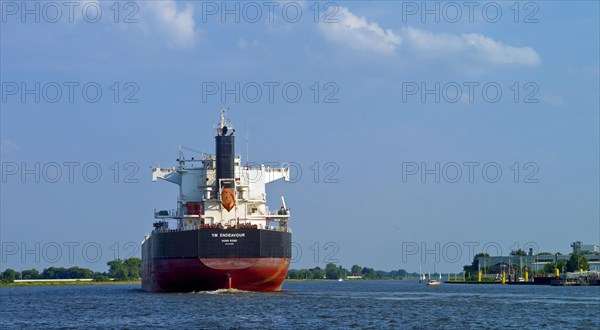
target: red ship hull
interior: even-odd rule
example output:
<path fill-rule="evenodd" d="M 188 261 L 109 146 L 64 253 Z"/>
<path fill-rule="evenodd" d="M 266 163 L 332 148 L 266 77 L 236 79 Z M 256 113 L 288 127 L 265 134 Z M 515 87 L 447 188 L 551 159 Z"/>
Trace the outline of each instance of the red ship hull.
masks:
<path fill-rule="evenodd" d="M 230 288 L 249 291 L 279 291 L 288 271 L 291 258 L 291 232 L 257 229 L 249 229 L 198 229 L 194 230 L 155 232 L 145 240 L 142 246 L 142 289 L 151 292 L 186 292 L 225 289 Z"/>
<path fill-rule="evenodd" d="M 256 291 L 267 292 L 280 290 L 287 273 L 290 263 L 290 258 L 249 258 L 245 259 L 229 258 L 205 258 L 203 259 L 163 259 L 149 260 L 144 266 L 145 270 L 143 274 L 143 290 L 151 292 L 187 292 L 213 290 L 229 288 L 248 291 Z"/>

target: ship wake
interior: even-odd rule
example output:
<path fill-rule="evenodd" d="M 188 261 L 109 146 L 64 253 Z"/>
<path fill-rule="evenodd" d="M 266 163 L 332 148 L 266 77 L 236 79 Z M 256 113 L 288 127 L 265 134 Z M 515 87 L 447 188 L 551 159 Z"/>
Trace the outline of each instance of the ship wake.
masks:
<path fill-rule="evenodd" d="M 254 294 L 257 292 L 248 291 L 244 290 L 240 290 L 232 288 L 230 289 L 220 289 L 209 291 L 197 291 L 191 292 L 192 294 L 211 295 L 231 295 L 236 294 L 234 295 L 249 294 Z"/>

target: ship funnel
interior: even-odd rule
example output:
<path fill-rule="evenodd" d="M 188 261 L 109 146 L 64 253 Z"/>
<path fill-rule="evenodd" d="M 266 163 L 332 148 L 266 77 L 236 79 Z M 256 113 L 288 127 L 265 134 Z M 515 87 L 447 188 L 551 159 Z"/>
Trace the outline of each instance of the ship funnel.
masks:
<path fill-rule="evenodd" d="M 235 177 L 234 157 L 235 147 L 235 135 L 234 137 L 235 130 L 225 116 L 226 110 L 222 108 L 221 113 L 221 118 L 219 126 L 217 129 L 217 135 L 215 136 L 216 164 L 216 175 L 217 183 L 222 182 L 221 179 L 228 179 L 233 180 Z M 223 180 L 222 188 L 232 187 L 230 183 L 226 183 L 230 180 Z"/>

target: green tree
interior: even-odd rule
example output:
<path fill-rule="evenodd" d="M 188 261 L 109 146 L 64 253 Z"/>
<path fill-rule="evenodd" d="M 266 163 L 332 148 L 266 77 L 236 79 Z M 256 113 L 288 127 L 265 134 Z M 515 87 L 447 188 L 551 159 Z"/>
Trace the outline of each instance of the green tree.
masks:
<path fill-rule="evenodd" d="M 301 273 L 299 270 L 293 269 L 289 269 L 288 273 L 287 274 L 287 278 L 292 279 L 300 279 Z"/>
<path fill-rule="evenodd" d="M 390 273 L 385 271 L 380 270 L 376 270 L 375 273 L 376 278 L 378 279 L 382 279 L 386 277 L 390 277 Z"/>
<path fill-rule="evenodd" d="M 513 249 L 510 253 L 510 255 L 515 256 L 525 256 L 528 254 L 525 251 L 519 248 L 520 249 L 514 250 Z"/>
<path fill-rule="evenodd" d="M 560 260 L 556 263 L 552 262 L 545 265 L 543 270 L 545 274 L 546 273 L 554 273 L 555 268 L 558 268 L 562 273 L 563 269 L 566 270 L 566 261 L 562 260 Z"/>
<path fill-rule="evenodd" d="M 36 279 L 40 278 L 40 274 L 38 270 L 34 269 L 29 269 L 31 270 L 25 270 L 21 272 L 22 279 Z"/>
<path fill-rule="evenodd" d="M 62 274 L 62 278 L 92 278 L 94 273 L 90 269 L 82 268 L 76 266 L 70 268 L 65 271 L 66 274 Z"/>
<path fill-rule="evenodd" d="M 490 257 L 490 255 L 486 253 L 479 253 L 475 255 L 474 255 L 472 264 L 470 265 L 466 265 L 463 267 L 463 271 L 466 273 L 477 273 L 479 269 L 479 263 L 478 258 L 483 257 Z"/>
<path fill-rule="evenodd" d="M 324 278 L 325 272 L 322 268 L 318 267 L 316 267 L 311 270 L 313 274 L 313 279 L 322 279 Z"/>
<path fill-rule="evenodd" d="M 59 267 L 57 272 L 58 274 L 58 278 L 72 278 L 72 274 L 70 272 L 68 268 L 64 267 Z"/>
<path fill-rule="evenodd" d="M 397 276 L 401 278 L 404 277 L 405 277 L 409 274 L 408 273 L 405 269 L 399 269 L 397 272 Z"/>
<path fill-rule="evenodd" d="M 19 273 L 16 271 L 12 269 L 8 268 L 2 274 L 2 279 L 7 281 L 11 282 L 18 278 L 19 277 Z"/>
<path fill-rule="evenodd" d="M 125 267 L 126 269 L 127 267 L 128 278 L 132 280 L 133 280 L 137 279 L 141 277 L 141 259 L 137 258 L 128 258 L 130 259 L 126 259 L 123 263 Z"/>
<path fill-rule="evenodd" d="M 362 267 L 356 264 L 351 267 L 351 271 L 352 275 L 356 276 L 360 276 L 361 275 Z"/>
<path fill-rule="evenodd" d="M 328 263 L 325 268 L 325 274 L 327 279 L 336 279 L 340 278 L 338 272 L 338 267 L 333 263 Z"/>
<path fill-rule="evenodd" d="M 110 279 L 106 274 L 100 273 L 96 273 L 94 274 L 93 275 L 93 281 L 98 282 L 106 282 L 110 281 Z"/>
<path fill-rule="evenodd" d="M 121 260 L 117 259 L 118 260 L 113 260 L 108 262 L 107 264 L 109 267 L 109 276 L 115 279 L 116 280 L 123 281 L 128 279 L 128 271 L 126 267 Z"/>
<path fill-rule="evenodd" d="M 363 267 L 362 271 L 361 269 L 361 275 L 362 273 L 364 277 L 370 279 L 374 279 L 376 276 L 375 270 L 373 268 Z"/>
<path fill-rule="evenodd" d="M 58 275 L 57 270 L 58 272 L 58 268 L 54 267 L 50 267 L 45 269 L 44 269 L 41 276 L 44 279 L 51 279 L 60 278 Z"/>
<path fill-rule="evenodd" d="M 580 268 L 586 272 L 589 268 L 589 264 L 587 260 L 583 255 L 577 254 L 571 254 L 571 256 L 566 265 L 567 271 L 572 272 L 580 271 L 579 270 Z"/>
<path fill-rule="evenodd" d="M 308 269 L 302 269 L 302 278 L 305 279 L 314 279 L 314 275 L 312 271 Z"/>

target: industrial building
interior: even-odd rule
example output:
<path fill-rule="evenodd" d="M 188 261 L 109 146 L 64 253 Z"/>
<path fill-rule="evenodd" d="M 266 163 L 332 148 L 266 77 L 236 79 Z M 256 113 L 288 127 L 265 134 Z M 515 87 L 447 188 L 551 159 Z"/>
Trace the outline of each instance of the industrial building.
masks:
<path fill-rule="evenodd" d="M 503 256 L 478 257 L 477 259 L 482 270 L 487 269 L 486 273 L 491 274 L 498 274 L 504 271 L 507 273 L 521 273 L 517 270 L 526 266 L 535 275 L 538 271 L 542 271 L 547 264 L 557 261 L 568 261 L 573 253 L 582 255 L 588 262 L 590 271 L 600 271 L 600 246 L 596 245 L 585 245 L 578 241 L 571 244 L 572 249 L 572 253 L 564 255 L 554 254 L 533 254 L 531 249 L 527 255 L 521 256 L 517 255 Z M 564 270 L 559 271 L 564 272 Z"/>

